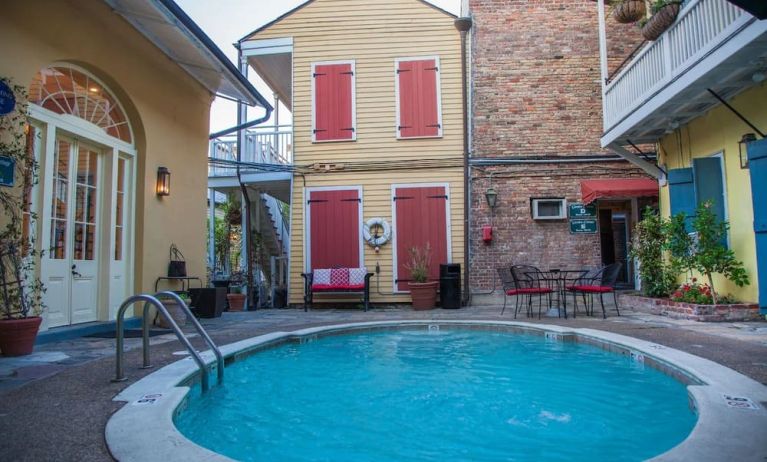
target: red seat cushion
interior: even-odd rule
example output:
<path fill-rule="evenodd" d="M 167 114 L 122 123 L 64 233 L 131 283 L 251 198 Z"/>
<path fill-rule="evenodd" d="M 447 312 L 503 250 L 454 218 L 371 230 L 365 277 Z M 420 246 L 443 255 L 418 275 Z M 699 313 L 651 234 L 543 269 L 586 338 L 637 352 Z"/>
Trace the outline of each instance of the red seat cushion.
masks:
<path fill-rule="evenodd" d="M 575 286 L 568 286 L 567 289 L 569 291 L 574 291 L 592 293 L 605 293 L 612 292 L 614 288 L 605 286 L 581 285 L 577 285 Z"/>
<path fill-rule="evenodd" d="M 531 294 L 546 294 L 554 292 L 549 288 L 520 288 L 518 289 L 510 289 L 506 291 L 507 296 L 508 295 Z"/>
<path fill-rule="evenodd" d="M 312 284 L 312 292 L 318 292 L 345 291 L 358 291 L 364 290 L 365 286 L 364 284 Z"/>

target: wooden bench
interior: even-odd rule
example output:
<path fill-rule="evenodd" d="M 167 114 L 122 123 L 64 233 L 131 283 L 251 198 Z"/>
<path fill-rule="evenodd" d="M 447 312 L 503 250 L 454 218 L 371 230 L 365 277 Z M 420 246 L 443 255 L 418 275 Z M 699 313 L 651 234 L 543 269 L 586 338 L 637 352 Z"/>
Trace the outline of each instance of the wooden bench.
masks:
<path fill-rule="evenodd" d="M 304 279 L 305 290 L 304 297 L 304 308 L 307 312 L 313 301 L 313 297 L 315 293 L 331 295 L 358 295 L 362 297 L 365 312 L 369 309 L 370 279 L 374 273 L 369 273 L 366 268 L 334 268 L 330 269 L 315 269 L 310 273 L 303 273 L 301 274 Z"/>

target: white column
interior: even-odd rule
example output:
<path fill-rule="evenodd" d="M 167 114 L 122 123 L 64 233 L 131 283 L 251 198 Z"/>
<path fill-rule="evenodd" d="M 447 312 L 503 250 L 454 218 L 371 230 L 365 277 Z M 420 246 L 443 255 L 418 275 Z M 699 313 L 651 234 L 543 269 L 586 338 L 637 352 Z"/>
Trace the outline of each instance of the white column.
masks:
<path fill-rule="evenodd" d="M 600 51 L 600 79 L 602 94 L 603 129 L 607 130 L 605 114 L 606 114 L 605 91 L 607 80 L 609 75 L 608 73 L 607 48 L 606 37 L 605 4 L 604 0 L 597 0 L 598 16 L 599 43 Z"/>
<path fill-rule="evenodd" d="M 208 262 L 211 271 L 215 271 L 216 266 L 215 257 L 215 195 L 216 193 L 214 189 L 208 189 L 209 211 L 209 227 L 208 231 L 209 235 L 208 248 Z"/>

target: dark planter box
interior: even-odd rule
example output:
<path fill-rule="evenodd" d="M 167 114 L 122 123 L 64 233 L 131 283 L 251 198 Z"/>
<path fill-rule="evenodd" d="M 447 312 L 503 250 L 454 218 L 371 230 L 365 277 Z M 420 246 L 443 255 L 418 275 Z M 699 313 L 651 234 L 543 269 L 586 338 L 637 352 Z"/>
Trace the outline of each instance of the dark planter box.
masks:
<path fill-rule="evenodd" d="M 226 306 L 226 298 L 227 288 L 223 287 L 215 287 L 213 288 L 193 288 L 189 290 L 191 300 L 191 304 L 194 308 L 194 312 L 198 317 L 207 318 L 211 318 L 220 317 Z"/>

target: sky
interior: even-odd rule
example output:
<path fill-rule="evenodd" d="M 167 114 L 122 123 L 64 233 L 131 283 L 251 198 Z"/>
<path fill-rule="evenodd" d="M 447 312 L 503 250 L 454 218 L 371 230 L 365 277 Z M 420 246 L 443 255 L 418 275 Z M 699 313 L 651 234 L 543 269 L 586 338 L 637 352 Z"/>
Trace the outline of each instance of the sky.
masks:
<path fill-rule="evenodd" d="M 302 3 L 306 0 L 176 0 L 177 4 L 193 19 L 232 61 L 236 62 L 237 51 L 232 44 L 250 32 L 271 21 Z M 218 97 L 211 107 L 211 132 L 219 131 L 236 125 L 236 104 Z M 273 102 L 272 91 L 255 74 L 251 68 L 248 76 L 257 89 L 268 101 Z M 432 3 L 457 15 L 460 11 L 460 0 L 431 0 Z M 283 105 L 280 109 L 280 124 L 290 124 L 287 110 Z M 247 120 L 255 119 L 264 112 L 260 109 L 250 109 Z M 266 124 L 273 125 L 273 119 Z"/>

